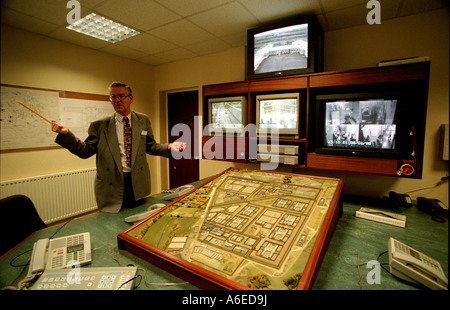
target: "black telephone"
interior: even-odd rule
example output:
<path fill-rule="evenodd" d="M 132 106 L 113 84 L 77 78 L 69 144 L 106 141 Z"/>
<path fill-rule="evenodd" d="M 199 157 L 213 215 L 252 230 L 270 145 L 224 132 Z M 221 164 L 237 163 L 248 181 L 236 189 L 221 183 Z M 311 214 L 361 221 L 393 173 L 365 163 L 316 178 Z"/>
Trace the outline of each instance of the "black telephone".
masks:
<path fill-rule="evenodd" d="M 433 220 L 438 222 L 442 222 L 442 223 L 446 221 L 445 216 L 446 212 L 448 217 L 448 210 L 445 209 L 443 203 L 437 199 L 433 199 L 421 197 L 417 197 L 417 208 L 422 211 L 428 214 L 431 214 Z"/>
<path fill-rule="evenodd" d="M 402 208 L 410 208 L 412 205 L 412 201 L 409 195 L 405 194 L 399 194 L 395 192 L 389 192 L 389 206 L 391 210 L 398 213 L 402 213 L 401 207 Z"/>

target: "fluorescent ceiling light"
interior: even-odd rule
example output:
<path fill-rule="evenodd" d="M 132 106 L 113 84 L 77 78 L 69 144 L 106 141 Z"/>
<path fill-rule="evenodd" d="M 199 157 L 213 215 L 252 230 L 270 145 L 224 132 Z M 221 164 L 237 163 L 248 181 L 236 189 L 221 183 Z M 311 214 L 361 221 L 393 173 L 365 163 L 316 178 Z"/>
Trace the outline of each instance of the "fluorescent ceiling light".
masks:
<path fill-rule="evenodd" d="M 122 25 L 99 15 L 92 13 L 66 27 L 68 29 L 76 31 L 108 42 L 115 43 L 139 34 L 139 32 L 135 30 Z"/>

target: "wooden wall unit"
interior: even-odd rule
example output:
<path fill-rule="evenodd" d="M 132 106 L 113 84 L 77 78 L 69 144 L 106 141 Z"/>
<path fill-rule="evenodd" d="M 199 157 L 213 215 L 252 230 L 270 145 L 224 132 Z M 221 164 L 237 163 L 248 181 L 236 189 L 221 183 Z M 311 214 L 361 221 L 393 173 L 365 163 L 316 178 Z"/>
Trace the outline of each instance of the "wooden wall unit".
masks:
<path fill-rule="evenodd" d="M 255 123 L 256 115 L 256 95 L 289 92 L 299 92 L 301 100 L 300 122 L 304 125 L 302 132 L 298 139 L 280 139 L 279 143 L 287 145 L 300 145 L 305 154 L 300 154 L 299 164 L 295 168 L 356 172 L 372 174 L 421 178 L 421 172 L 425 132 L 426 107 L 428 94 L 429 62 L 418 63 L 403 65 L 317 73 L 286 77 L 244 81 L 233 83 L 206 85 L 203 88 L 204 115 L 208 115 L 208 99 L 213 97 L 243 95 L 247 97 L 248 111 L 248 124 Z M 394 159 L 317 154 L 314 151 L 315 147 L 313 139 L 316 129 L 315 120 L 316 95 L 353 91 L 360 92 L 368 91 L 373 92 L 402 89 L 407 92 L 413 91 L 417 98 L 411 108 L 414 109 L 414 123 L 416 151 L 415 158 Z M 234 148 L 235 156 L 231 159 L 224 159 L 232 157 L 224 152 L 222 159 L 237 162 L 257 163 L 256 159 L 251 156 L 248 143 L 257 139 L 255 132 L 249 132 L 245 138 L 234 138 L 240 140 L 235 142 L 235 146 L 245 141 L 245 148 Z M 399 172 L 399 168 L 406 163 L 413 166 L 415 171 L 411 176 Z M 211 138 L 205 136 L 202 143 L 204 144 Z M 203 127 L 207 124 L 209 118 L 205 117 Z M 245 149 L 246 157 L 242 158 L 242 149 Z"/>
<path fill-rule="evenodd" d="M 213 158 L 215 160 L 231 161 L 235 162 L 246 163 L 248 162 L 248 137 L 240 137 L 206 136 L 202 136 L 202 141 L 203 159 L 209 159 Z"/>

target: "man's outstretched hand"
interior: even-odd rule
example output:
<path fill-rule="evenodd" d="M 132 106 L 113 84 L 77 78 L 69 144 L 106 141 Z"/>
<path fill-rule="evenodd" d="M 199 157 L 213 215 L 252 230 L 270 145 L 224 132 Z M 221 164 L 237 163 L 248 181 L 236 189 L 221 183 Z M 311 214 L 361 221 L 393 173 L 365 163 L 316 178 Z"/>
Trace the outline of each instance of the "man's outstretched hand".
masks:
<path fill-rule="evenodd" d="M 168 149 L 179 152 L 181 152 L 185 149 L 186 145 L 186 143 L 184 142 L 173 142 L 168 145 Z"/>
<path fill-rule="evenodd" d="M 68 133 L 69 131 L 65 126 L 61 124 L 54 121 L 52 121 L 51 124 L 51 130 L 56 133 L 60 134 L 64 134 L 64 135 Z"/>

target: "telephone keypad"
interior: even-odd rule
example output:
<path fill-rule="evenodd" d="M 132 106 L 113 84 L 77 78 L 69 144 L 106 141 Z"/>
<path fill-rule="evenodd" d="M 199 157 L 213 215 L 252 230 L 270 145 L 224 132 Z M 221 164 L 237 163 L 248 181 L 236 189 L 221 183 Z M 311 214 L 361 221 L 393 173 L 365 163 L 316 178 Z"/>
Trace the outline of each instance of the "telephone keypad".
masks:
<path fill-rule="evenodd" d="M 425 264 L 439 271 L 440 271 L 439 265 L 441 265 L 437 261 L 413 249 L 398 241 L 394 240 L 395 246 L 397 249 L 407 254 L 408 254 L 424 263 Z"/>
<path fill-rule="evenodd" d="M 70 269 L 57 269 L 49 270 L 43 273 L 32 288 L 34 290 L 43 290 L 47 289 L 60 290 L 78 290 L 82 289 L 95 290 L 127 290 L 132 289 L 133 284 L 133 280 L 137 272 L 137 267 L 132 267 L 110 267 L 88 268 L 80 268 L 76 274 L 68 274 L 74 271 Z"/>

